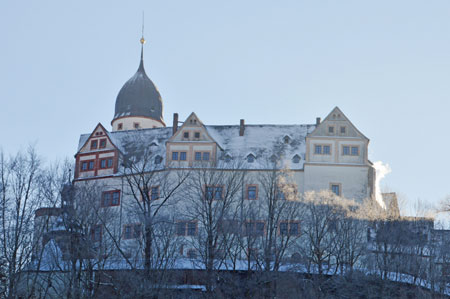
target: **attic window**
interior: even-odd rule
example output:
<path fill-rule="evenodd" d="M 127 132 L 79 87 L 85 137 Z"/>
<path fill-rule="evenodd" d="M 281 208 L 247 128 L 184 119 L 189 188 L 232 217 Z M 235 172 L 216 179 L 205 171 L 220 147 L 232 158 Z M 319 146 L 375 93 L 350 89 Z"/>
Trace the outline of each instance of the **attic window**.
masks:
<path fill-rule="evenodd" d="M 106 146 L 106 139 L 101 139 L 100 142 L 99 148 L 105 148 Z"/>
<path fill-rule="evenodd" d="M 296 154 L 293 158 L 292 160 L 294 164 L 295 162 L 296 164 L 300 162 L 301 158 L 300 156 Z"/>
<path fill-rule="evenodd" d="M 159 155 L 158 154 L 155 158 L 155 164 L 160 164 L 162 161 L 162 157 Z"/>
<path fill-rule="evenodd" d="M 200 132 L 196 132 L 195 131 L 194 136 L 195 139 L 199 139 L 200 137 Z"/>
<path fill-rule="evenodd" d="M 157 143 L 153 142 L 149 145 L 152 146 L 158 146 Z"/>
<path fill-rule="evenodd" d="M 287 144 L 290 142 L 290 137 L 286 135 L 283 140 L 284 140 L 284 143 Z"/>
<path fill-rule="evenodd" d="M 96 140 L 92 140 L 91 143 L 91 151 L 93 149 L 97 149 L 97 147 L 98 141 Z"/>
<path fill-rule="evenodd" d="M 340 133 L 342 134 L 346 134 L 346 127 L 345 126 L 341 126 L 340 129 Z"/>
<path fill-rule="evenodd" d="M 227 154 L 225 157 L 225 162 L 230 162 L 231 160 L 231 156 Z"/>
<path fill-rule="evenodd" d="M 247 162 L 249 163 L 253 163 L 255 159 L 255 156 L 253 154 L 249 154 L 247 157 Z"/>
<path fill-rule="evenodd" d="M 183 134 L 183 138 L 188 139 L 189 139 L 189 132 L 184 132 Z"/>
<path fill-rule="evenodd" d="M 334 134 L 334 126 L 329 126 L 328 129 L 328 133 L 333 134 Z"/>

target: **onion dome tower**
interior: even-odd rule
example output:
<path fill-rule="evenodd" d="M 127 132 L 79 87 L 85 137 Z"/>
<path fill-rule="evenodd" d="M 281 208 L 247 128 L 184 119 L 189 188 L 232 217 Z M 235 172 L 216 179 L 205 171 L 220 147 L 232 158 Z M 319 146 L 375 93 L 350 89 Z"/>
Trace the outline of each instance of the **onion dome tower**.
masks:
<path fill-rule="evenodd" d="M 143 48 L 145 41 L 143 36 L 140 41 L 141 45 L 141 55 L 140 64 L 137 71 L 123 86 L 119 92 L 116 99 L 114 117 L 111 123 L 112 127 L 112 131 L 130 130 L 150 128 L 165 127 L 163 119 L 163 106 L 161 96 L 157 88 L 147 75 L 144 68 L 143 55 Z"/>

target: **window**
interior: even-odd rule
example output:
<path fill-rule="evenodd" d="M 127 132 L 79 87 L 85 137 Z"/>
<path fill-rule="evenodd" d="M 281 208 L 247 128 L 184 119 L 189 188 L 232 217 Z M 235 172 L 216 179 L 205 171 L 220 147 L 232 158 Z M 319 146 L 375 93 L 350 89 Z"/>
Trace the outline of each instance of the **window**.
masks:
<path fill-rule="evenodd" d="M 354 156 L 358 156 L 359 154 L 359 147 L 351 147 L 351 155 Z"/>
<path fill-rule="evenodd" d="M 209 161 L 210 159 L 210 153 L 208 152 L 203 152 L 203 161 Z"/>
<path fill-rule="evenodd" d="M 295 155 L 292 160 L 294 164 L 295 162 L 296 164 L 300 162 L 301 158 L 299 155 Z"/>
<path fill-rule="evenodd" d="M 331 190 L 335 195 L 340 196 L 341 194 L 341 188 L 340 184 L 331 184 Z"/>
<path fill-rule="evenodd" d="M 346 127 L 345 126 L 341 126 L 340 129 L 340 133 L 343 135 L 347 134 L 346 133 Z"/>
<path fill-rule="evenodd" d="M 106 169 L 107 162 L 106 164 L 106 159 L 101 159 L 100 162 L 100 168 L 104 169 L 105 167 Z"/>
<path fill-rule="evenodd" d="M 328 129 L 328 133 L 333 134 L 334 134 L 334 126 L 329 126 Z"/>
<path fill-rule="evenodd" d="M 188 251 L 187 249 L 187 257 L 191 259 L 193 259 L 197 258 L 197 250 L 193 249 L 189 249 Z"/>
<path fill-rule="evenodd" d="M 195 152 L 195 160 L 197 161 L 201 161 L 202 153 L 200 152 Z"/>
<path fill-rule="evenodd" d="M 105 148 L 106 146 L 106 139 L 101 139 L 100 142 L 99 148 Z"/>
<path fill-rule="evenodd" d="M 209 185 L 205 187 L 205 198 L 208 200 L 222 200 L 223 198 L 223 186 L 219 186 Z"/>
<path fill-rule="evenodd" d="M 245 234 L 248 236 L 262 236 L 264 235 L 265 223 L 264 221 L 246 221 L 245 224 L 244 229 L 245 227 Z"/>
<path fill-rule="evenodd" d="M 227 154 L 225 157 L 225 162 L 230 162 L 231 160 L 231 156 Z"/>
<path fill-rule="evenodd" d="M 286 195 L 282 188 L 283 187 L 277 187 L 276 195 L 276 199 L 279 200 L 286 200 Z"/>
<path fill-rule="evenodd" d="M 180 161 L 186 161 L 186 152 L 180 152 Z"/>
<path fill-rule="evenodd" d="M 155 157 L 155 164 L 160 164 L 162 161 L 162 157 L 158 155 Z"/>
<path fill-rule="evenodd" d="M 258 186 L 256 185 L 247 185 L 246 199 L 251 200 L 257 200 L 258 192 Z"/>
<path fill-rule="evenodd" d="M 93 170 L 94 168 L 95 163 L 94 162 L 96 161 L 92 160 L 88 162 L 88 170 Z"/>
<path fill-rule="evenodd" d="M 200 137 L 200 132 L 196 132 L 195 131 L 194 136 L 195 139 L 199 139 Z"/>
<path fill-rule="evenodd" d="M 189 139 L 189 132 L 184 132 L 183 135 L 184 140 L 185 139 Z"/>
<path fill-rule="evenodd" d="M 172 152 L 172 159 L 173 161 L 177 161 L 178 159 L 178 152 Z"/>
<path fill-rule="evenodd" d="M 118 190 L 114 190 L 110 191 L 106 191 L 102 193 L 102 197 L 101 204 L 102 207 L 116 206 L 120 204 L 120 191 Z"/>
<path fill-rule="evenodd" d="M 95 225 L 91 227 L 91 240 L 94 242 L 100 242 L 102 239 L 102 229 L 101 225 Z"/>
<path fill-rule="evenodd" d="M 179 236 L 193 236 L 197 235 L 197 222 L 195 221 L 180 221 L 176 223 L 176 234 Z"/>
<path fill-rule="evenodd" d="M 284 143 L 287 144 L 289 143 L 290 139 L 290 137 L 286 135 L 284 138 Z"/>
<path fill-rule="evenodd" d="M 153 200 L 158 200 L 160 197 L 159 190 L 159 186 L 153 186 L 152 188 L 151 186 L 150 195 L 150 199 Z"/>
<path fill-rule="evenodd" d="M 98 141 L 96 140 L 92 140 L 91 143 L 91 147 L 90 145 L 91 151 L 93 149 L 97 149 L 98 143 Z"/>
<path fill-rule="evenodd" d="M 136 123 L 133 123 L 133 126 L 135 129 L 139 129 L 140 125 L 138 122 L 134 122 Z"/>
<path fill-rule="evenodd" d="M 279 234 L 283 236 L 298 236 L 300 233 L 300 223 L 297 221 L 281 221 L 279 225 Z"/>
<path fill-rule="evenodd" d="M 108 158 L 107 161 L 107 166 L 108 168 L 112 168 L 113 166 L 113 158 Z"/>
<path fill-rule="evenodd" d="M 247 157 L 247 162 L 249 163 L 253 163 L 255 159 L 255 156 L 253 154 L 249 154 Z"/>
<path fill-rule="evenodd" d="M 81 171 L 87 171 L 88 169 L 88 162 L 86 161 L 85 161 L 81 162 L 80 172 Z"/>
<path fill-rule="evenodd" d="M 139 224 L 124 225 L 123 232 L 123 238 L 126 239 L 135 239 L 140 238 L 142 232 L 142 228 L 141 224 L 137 223 Z"/>
<path fill-rule="evenodd" d="M 123 128 L 123 123 L 119 123 L 118 126 L 118 130 L 122 130 Z"/>
<path fill-rule="evenodd" d="M 350 147 L 348 146 L 343 146 L 342 155 L 350 155 Z"/>
<path fill-rule="evenodd" d="M 314 149 L 314 153 L 317 154 L 330 155 L 331 153 L 331 146 L 329 145 L 315 145 Z"/>
<path fill-rule="evenodd" d="M 315 149 L 314 153 L 317 154 L 322 154 L 322 146 L 320 145 L 315 145 Z"/>

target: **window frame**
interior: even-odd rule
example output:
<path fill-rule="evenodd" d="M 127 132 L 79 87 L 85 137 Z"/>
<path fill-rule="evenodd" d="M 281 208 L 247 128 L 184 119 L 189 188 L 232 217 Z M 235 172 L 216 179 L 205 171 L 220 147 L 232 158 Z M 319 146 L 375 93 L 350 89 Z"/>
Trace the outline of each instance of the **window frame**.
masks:
<path fill-rule="evenodd" d="M 99 140 L 99 147 L 97 148 L 101 149 L 106 148 L 107 143 L 107 139 L 105 138 L 103 138 Z"/>
<path fill-rule="evenodd" d="M 90 150 L 94 150 L 98 148 L 98 139 L 94 139 L 96 140 L 91 140 L 90 146 Z"/>
<path fill-rule="evenodd" d="M 329 190 L 334 194 L 337 196 L 342 196 L 342 184 L 340 183 L 336 183 L 332 182 L 331 184 L 330 182 L 330 188 Z M 338 187 L 339 194 L 338 194 L 333 191 L 333 187 L 336 186 Z"/>
<path fill-rule="evenodd" d="M 97 242 L 101 242 L 102 240 L 102 236 L 103 232 L 102 225 L 98 224 L 91 226 L 90 231 L 90 237 L 91 241 L 96 243 Z M 97 231 L 98 233 L 98 239 L 97 236 Z"/>
<path fill-rule="evenodd" d="M 199 235 L 198 234 L 198 221 L 190 221 L 180 220 L 175 222 L 176 226 L 175 233 L 177 236 L 190 236 L 190 237 Z M 189 224 L 195 224 L 195 230 L 194 234 L 189 234 Z M 182 225 L 183 227 L 183 234 L 180 234 L 179 227 L 180 229 Z"/>
<path fill-rule="evenodd" d="M 245 199 L 248 200 L 258 200 L 258 193 L 259 189 L 258 184 L 247 184 L 246 186 Z M 249 188 L 253 188 L 254 187 L 255 189 L 255 198 L 249 198 Z"/>
<path fill-rule="evenodd" d="M 327 134 L 330 135 L 334 135 L 336 134 L 335 125 L 328 125 L 327 128 Z"/>
<path fill-rule="evenodd" d="M 205 185 L 204 188 L 204 199 L 209 200 L 223 200 L 224 198 L 224 185 Z M 212 196 L 213 197 L 209 198 L 208 193 L 209 195 L 208 188 L 212 188 Z M 217 198 L 216 193 L 217 195 L 217 189 L 220 189 L 220 198 Z"/>
<path fill-rule="evenodd" d="M 171 160 L 174 161 L 179 161 L 179 152 L 177 151 L 172 151 Z M 174 158 L 175 156 L 175 160 Z"/>
<path fill-rule="evenodd" d="M 132 224 L 124 224 L 123 226 L 123 230 L 122 239 L 126 240 L 139 239 L 142 235 L 142 224 L 140 223 L 136 223 Z M 130 234 L 131 235 L 127 236 L 126 229 L 129 228 L 130 228 Z M 138 228 L 139 226 L 139 229 L 135 229 Z"/>
<path fill-rule="evenodd" d="M 321 155 L 330 156 L 332 154 L 332 150 L 333 150 L 332 144 L 323 144 L 317 143 L 319 144 L 314 144 L 314 155 Z M 325 147 L 327 147 L 329 148 L 329 152 L 325 153 Z M 320 149 L 320 152 L 317 151 L 317 149 Z"/>
<path fill-rule="evenodd" d="M 301 235 L 300 225 L 300 221 L 298 220 L 283 220 L 279 222 L 278 229 L 278 235 L 280 236 L 293 237 L 297 237 Z M 286 225 L 286 233 L 283 233 L 281 230 L 281 226 L 282 224 Z M 297 228 L 297 233 L 293 234 L 292 232 L 292 228 L 291 227 L 295 225 Z"/>
<path fill-rule="evenodd" d="M 121 193 L 119 189 L 114 189 L 116 190 L 111 190 L 103 191 L 101 195 L 101 200 L 100 207 L 104 208 L 109 207 L 118 206 L 120 205 L 121 197 Z M 114 196 L 116 193 L 118 197 L 117 199 L 117 203 L 114 203 Z M 108 194 L 110 194 L 108 200 L 107 204 L 104 197 Z"/>
<path fill-rule="evenodd" d="M 150 193 L 148 197 L 151 201 L 155 200 L 159 200 L 161 198 L 160 195 L 160 186 L 158 185 L 154 185 L 156 186 L 151 186 L 149 192 Z M 156 198 L 153 198 L 154 194 L 153 191 L 156 187 L 157 193 Z"/>

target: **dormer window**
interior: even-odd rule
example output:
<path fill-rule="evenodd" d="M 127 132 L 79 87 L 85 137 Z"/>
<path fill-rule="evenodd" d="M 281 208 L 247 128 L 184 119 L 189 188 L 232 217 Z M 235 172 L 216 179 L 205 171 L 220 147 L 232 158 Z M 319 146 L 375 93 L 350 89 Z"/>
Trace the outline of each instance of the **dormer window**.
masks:
<path fill-rule="evenodd" d="M 346 133 L 346 127 L 345 126 L 341 126 L 340 129 L 340 134 L 345 135 Z"/>
<path fill-rule="evenodd" d="M 286 135 L 283 139 L 285 144 L 288 144 L 290 141 L 290 137 Z"/>
<path fill-rule="evenodd" d="M 249 163 L 253 163 L 255 160 L 255 156 L 253 154 L 249 154 L 247 157 L 247 162 Z"/>
<path fill-rule="evenodd" d="M 293 158 L 292 160 L 294 164 L 295 162 L 296 164 L 300 162 L 301 158 L 297 153 Z"/>
<path fill-rule="evenodd" d="M 227 154 L 225 157 L 225 162 L 230 162 L 231 160 L 231 156 Z"/>
<path fill-rule="evenodd" d="M 274 154 L 270 157 L 270 161 L 274 163 L 278 160 L 277 156 Z"/>
<path fill-rule="evenodd" d="M 157 143 L 153 142 L 149 145 L 152 147 L 153 146 L 158 146 Z"/>
<path fill-rule="evenodd" d="M 160 164 L 162 161 L 162 157 L 159 155 L 158 154 L 155 158 L 155 164 Z"/>

